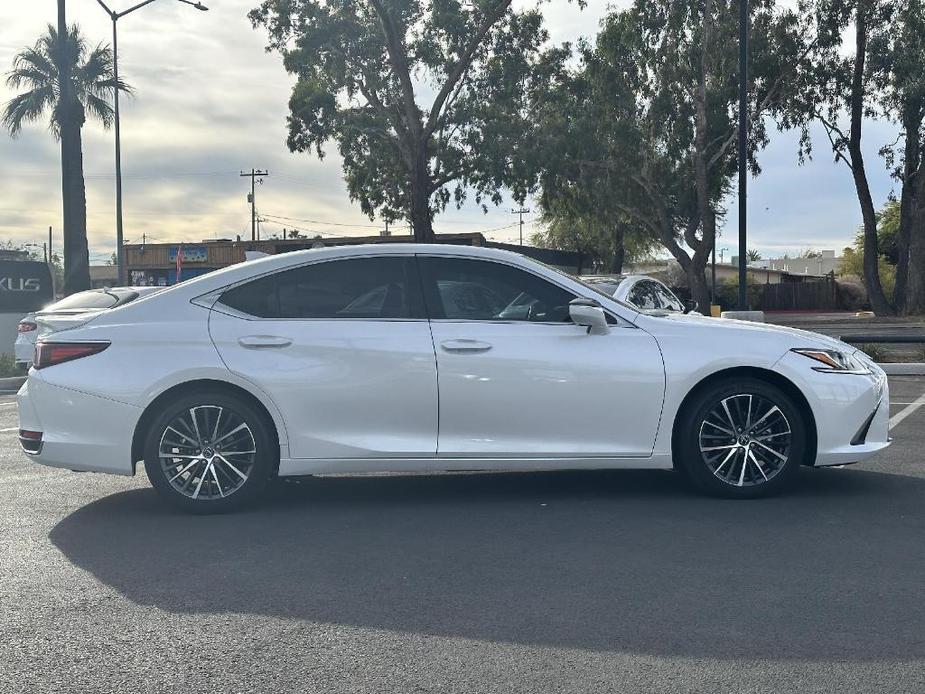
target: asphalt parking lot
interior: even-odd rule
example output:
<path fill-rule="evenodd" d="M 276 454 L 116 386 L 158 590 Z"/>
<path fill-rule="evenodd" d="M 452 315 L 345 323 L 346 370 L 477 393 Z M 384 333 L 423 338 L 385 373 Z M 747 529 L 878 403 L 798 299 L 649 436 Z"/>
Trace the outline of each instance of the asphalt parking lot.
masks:
<path fill-rule="evenodd" d="M 591 692 L 925 692 L 925 432 L 925 377 L 891 377 L 895 443 L 888 451 L 863 466 L 804 471 L 798 491 L 782 497 L 752 502 L 721 501 L 691 495 L 670 472 L 547 473 L 314 479 L 278 485 L 269 504 L 244 514 L 190 518 L 161 506 L 144 477 L 122 478 L 53 470 L 32 464 L 18 451 L 14 398 L 0 397 L 0 692 Z"/>

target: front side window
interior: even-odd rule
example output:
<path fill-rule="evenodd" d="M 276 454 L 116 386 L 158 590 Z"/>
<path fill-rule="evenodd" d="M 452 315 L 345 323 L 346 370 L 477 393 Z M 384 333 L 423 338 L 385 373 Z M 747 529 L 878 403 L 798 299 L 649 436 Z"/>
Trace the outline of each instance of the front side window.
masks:
<path fill-rule="evenodd" d="M 529 272 L 496 262 L 458 258 L 427 257 L 421 259 L 425 283 L 428 310 L 432 318 L 468 320 L 552 322 L 570 322 L 568 305 L 575 295 Z"/>
<path fill-rule="evenodd" d="M 317 263 L 283 271 L 254 280 L 226 291 L 220 299 L 221 303 L 249 315 L 262 318 L 285 319 L 394 319 L 423 317 L 423 308 L 413 258 L 395 257 L 374 257 L 370 258 L 352 258 Z"/>

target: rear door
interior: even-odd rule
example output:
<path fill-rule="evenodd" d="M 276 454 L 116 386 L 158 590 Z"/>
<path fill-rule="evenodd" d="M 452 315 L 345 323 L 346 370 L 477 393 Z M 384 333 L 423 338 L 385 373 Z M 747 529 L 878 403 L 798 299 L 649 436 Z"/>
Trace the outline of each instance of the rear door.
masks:
<path fill-rule="evenodd" d="M 227 368 L 258 385 L 274 399 L 286 423 L 292 458 L 434 457 L 436 450 L 437 422 L 437 385 L 434 349 L 420 291 L 421 286 L 413 256 L 374 256 L 321 261 L 268 275 L 227 290 L 214 307 L 210 320 L 210 334 Z"/>

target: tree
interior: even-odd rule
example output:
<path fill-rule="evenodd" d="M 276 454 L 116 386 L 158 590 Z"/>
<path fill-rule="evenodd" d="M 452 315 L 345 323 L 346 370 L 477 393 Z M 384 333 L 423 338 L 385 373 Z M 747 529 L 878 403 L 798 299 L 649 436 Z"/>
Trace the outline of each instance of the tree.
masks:
<path fill-rule="evenodd" d="M 880 249 L 896 266 L 894 304 L 897 311 L 904 314 L 925 314 L 925 76 L 925 4 L 920 0 L 906 0 L 899 2 L 891 24 L 875 27 L 870 43 L 872 80 L 882 87 L 877 93 L 881 111 L 899 125 L 902 147 L 888 146 L 881 150 L 894 177 L 901 184 L 900 201 L 888 206 L 878 221 L 881 228 L 887 223 L 894 229 L 892 249 Z"/>
<path fill-rule="evenodd" d="M 762 254 L 756 249 L 748 249 L 746 255 L 748 261 L 752 262 L 756 262 L 762 260 Z"/>
<path fill-rule="evenodd" d="M 96 119 L 106 128 L 112 123 L 113 115 L 110 100 L 115 85 L 111 50 L 102 44 L 90 50 L 76 25 L 72 25 L 65 36 L 60 37 L 54 26 L 48 25 L 46 32 L 32 48 L 25 49 L 15 56 L 12 69 L 5 80 L 12 90 L 25 89 L 5 104 L 1 122 L 14 138 L 25 124 L 49 115 L 51 132 L 62 144 L 62 169 L 64 182 L 64 245 L 65 271 L 63 291 L 67 294 L 89 288 L 89 260 L 86 233 L 86 200 L 82 161 L 81 129 L 88 118 Z M 118 88 L 129 92 L 127 85 L 120 80 Z M 70 95 L 70 99 L 62 99 L 62 92 Z"/>
<path fill-rule="evenodd" d="M 578 252 L 581 256 L 582 269 L 586 267 L 609 274 L 623 274 L 625 263 L 648 255 L 655 245 L 649 236 L 631 225 L 626 219 L 609 221 L 596 214 L 586 217 L 570 217 L 560 212 L 556 214 L 544 213 L 541 218 L 542 229 L 531 237 L 532 243 L 541 247 Z"/>
<path fill-rule="evenodd" d="M 572 96 L 558 122 L 566 134 L 552 139 L 566 143 L 541 176 L 543 200 L 569 199 L 590 213 L 598 204 L 597 196 L 583 194 L 588 189 L 611 191 L 603 206 L 616 208 L 665 247 L 686 273 L 695 301 L 706 306 L 710 301 L 705 271 L 715 240 L 717 224 L 724 212 L 721 203 L 737 170 L 735 145 L 737 138 L 738 0 L 637 0 L 630 9 L 608 15 L 593 47 L 583 47 L 581 75 L 560 81 Z M 803 58 L 795 13 L 778 10 L 772 0 L 760 0 L 751 3 L 751 44 L 749 97 L 751 122 L 747 156 L 752 174 L 760 172 L 755 155 L 767 142 L 764 116 L 778 108 L 787 78 Z"/>
<path fill-rule="evenodd" d="M 557 51 L 540 49 L 547 38 L 539 9 L 513 11 L 510 0 L 467 2 L 460 0 L 299 0 L 266 0 L 248 15 L 254 25 L 266 27 L 270 40 L 268 49 L 281 52 L 286 70 L 298 77 L 290 101 L 288 147 L 296 152 L 312 151 L 321 159 L 325 143 L 335 141 L 341 155 L 349 194 L 371 218 L 376 214 L 391 222 L 402 217 L 410 221 L 416 241 L 433 241 L 432 218 L 452 200 L 459 206 L 472 189 L 479 204 L 502 202 L 501 187 L 510 185 L 517 200 L 525 199 L 523 160 L 536 138 L 527 110 L 527 93 L 543 84 L 543 63 Z M 423 94 L 434 92 L 426 108 L 421 103 Z"/>
<path fill-rule="evenodd" d="M 783 125 L 798 125 L 802 130 L 800 161 L 813 152 L 808 129 L 810 122 L 821 123 L 836 161 L 844 164 L 852 176 L 863 222 L 863 277 L 874 312 L 881 315 L 912 311 L 925 312 L 925 132 L 922 125 L 925 120 L 925 17 L 921 0 L 803 0 L 802 8 L 810 22 L 805 35 L 813 37 L 812 59 L 805 64 Z M 898 122 L 903 147 L 888 146 L 880 150 L 901 186 L 899 234 L 895 249 L 897 265 L 895 290 L 891 301 L 880 276 L 881 251 L 878 217 L 870 190 L 862 145 L 864 119 L 880 115 Z"/>

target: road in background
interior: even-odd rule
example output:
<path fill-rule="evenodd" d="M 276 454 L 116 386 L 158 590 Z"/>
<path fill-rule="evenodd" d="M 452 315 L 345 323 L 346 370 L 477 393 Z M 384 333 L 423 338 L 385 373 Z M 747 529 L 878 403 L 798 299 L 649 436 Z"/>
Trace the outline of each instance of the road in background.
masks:
<path fill-rule="evenodd" d="M 797 491 L 775 499 L 741 502 L 704 498 L 685 491 L 671 472 L 542 473 L 314 479 L 277 485 L 271 503 L 246 513 L 208 517 L 185 516 L 163 507 L 141 473 L 135 479 L 72 473 L 33 465 L 17 449 L 11 396 L 0 399 L 0 692 L 120 691 L 145 692 L 596 692 L 919 692 L 925 690 L 925 608 L 921 578 L 925 573 L 925 407 L 910 412 L 894 430 L 895 444 L 863 467 L 804 471 Z M 892 416 L 904 411 L 925 392 L 925 378 L 891 378 Z"/>

